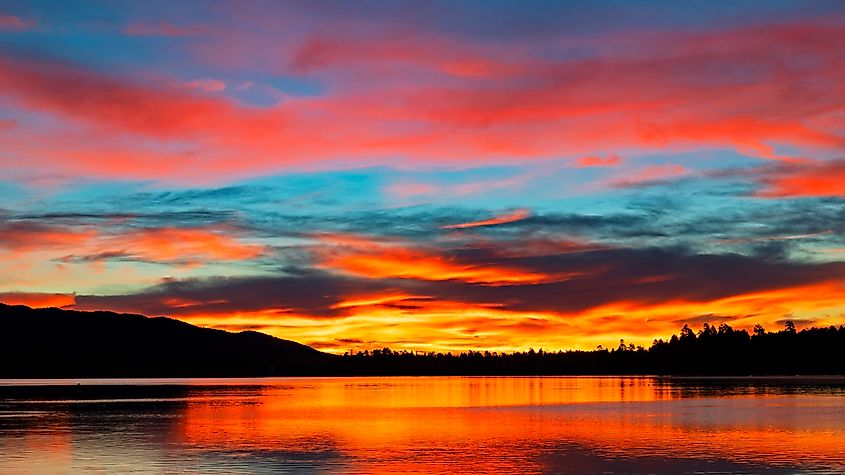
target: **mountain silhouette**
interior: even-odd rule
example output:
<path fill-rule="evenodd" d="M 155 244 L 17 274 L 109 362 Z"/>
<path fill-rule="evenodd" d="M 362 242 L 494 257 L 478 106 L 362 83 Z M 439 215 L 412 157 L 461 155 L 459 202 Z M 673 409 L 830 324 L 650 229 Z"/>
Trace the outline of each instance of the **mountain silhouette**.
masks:
<path fill-rule="evenodd" d="M 0 378 L 161 377 L 209 377 L 319 374 L 332 365 L 331 361 L 339 358 L 304 345 L 253 331 L 234 333 L 221 330 L 202 328 L 170 318 L 108 312 L 82 312 L 54 308 L 38 309 L 0 304 Z"/>

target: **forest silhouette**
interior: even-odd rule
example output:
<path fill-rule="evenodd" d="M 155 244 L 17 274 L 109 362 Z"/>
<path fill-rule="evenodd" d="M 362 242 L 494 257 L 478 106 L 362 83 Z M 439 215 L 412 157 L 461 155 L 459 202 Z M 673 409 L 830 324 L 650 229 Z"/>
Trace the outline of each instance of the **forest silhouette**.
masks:
<path fill-rule="evenodd" d="M 470 351 L 458 354 L 395 352 L 388 348 L 344 355 L 344 368 L 363 374 L 420 374 L 443 375 L 447 374 L 484 375 L 646 375 L 845 375 L 845 327 L 808 328 L 797 332 L 794 322 L 786 321 L 782 330 L 767 332 L 762 325 L 756 325 L 752 333 L 723 324 L 717 326 L 706 323 L 696 332 L 687 325 L 667 340 L 657 339 L 647 348 L 620 341 L 618 347 L 609 349 L 556 351 L 532 350 L 523 352 L 501 353 Z"/>
<path fill-rule="evenodd" d="M 845 375 L 845 327 L 808 328 L 797 331 L 793 321 L 786 321 L 782 330 L 768 331 L 758 324 L 751 333 L 723 324 L 716 326 L 705 323 L 698 332 L 686 325 L 667 340 L 655 340 L 648 349 L 621 341 L 617 347 L 608 349 L 556 351 L 533 350 L 509 353 L 468 351 L 456 354 L 395 351 L 388 348 L 337 355 L 327 354 L 301 344 L 252 331 L 235 333 L 198 327 L 170 318 L 100 312 L 84 312 L 56 309 L 35 309 L 0 304 L 0 378 L 156 377 L 186 377 L 378 375 L 714 375 L 736 376 L 753 375 Z"/>

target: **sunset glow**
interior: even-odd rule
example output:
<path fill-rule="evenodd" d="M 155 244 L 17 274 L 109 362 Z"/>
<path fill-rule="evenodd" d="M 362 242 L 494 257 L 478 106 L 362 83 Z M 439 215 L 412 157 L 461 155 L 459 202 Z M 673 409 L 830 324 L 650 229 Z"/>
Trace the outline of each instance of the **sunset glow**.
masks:
<path fill-rule="evenodd" d="M 688 325 L 727 323 L 736 328 L 845 325 L 845 4 L 840 2 L 536 3 L 515 9 L 482 2 L 218 2 L 81 2 L 72 9 L 36 2 L 0 2 L 0 303 L 165 315 L 203 326 L 234 331 L 257 330 L 335 353 L 387 347 L 415 351 L 516 350 L 615 347 L 619 341 L 647 345 Z M 575 426 L 598 441 L 623 437 L 586 419 Z M 183 428 L 186 438 L 207 441 L 216 435 L 200 424 Z M 357 437 L 387 437 L 391 434 L 350 435 L 336 434 L 355 447 Z M 645 440 L 661 431 L 655 426 L 640 435 Z"/>

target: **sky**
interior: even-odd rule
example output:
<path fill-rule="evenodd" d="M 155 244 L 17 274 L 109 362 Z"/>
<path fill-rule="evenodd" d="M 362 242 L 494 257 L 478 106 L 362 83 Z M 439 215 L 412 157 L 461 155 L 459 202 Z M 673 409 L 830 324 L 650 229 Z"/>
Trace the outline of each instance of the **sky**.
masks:
<path fill-rule="evenodd" d="M 178 1 L 0 1 L 0 303 L 171 316 L 194 324 L 233 331 L 257 330 L 336 353 L 386 347 L 416 351 L 561 349 L 648 343 L 703 323 L 778 329 L 789 319 L 801 327 L 845 324 L 845 3 L 837 1 L 490 1 Z"/>

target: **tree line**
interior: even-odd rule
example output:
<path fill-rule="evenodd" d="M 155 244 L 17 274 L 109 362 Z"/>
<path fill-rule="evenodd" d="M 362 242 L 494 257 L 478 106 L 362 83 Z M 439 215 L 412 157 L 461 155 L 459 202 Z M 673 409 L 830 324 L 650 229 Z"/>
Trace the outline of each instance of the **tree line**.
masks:
<path fill-rule="evenodd" d="M 406 351 L 394 351 L 388 348 L 345 354 L 337 364 L 337 373 L 369 375 L 592 375 L 615 374 L 694 375 L 810 375 L 845 374 L 845 326 L 797 330 L 793 322 L 787 321 L 782 330 L 770 332 L 760 325 L 756 325 L 751 333 L 743 329 L 736 330 L 727 324 L 713 325 L 706 323 L 697 332 L 686 325 L 668 340 L 658 339 L 648 348 L 620 342 L 618 347 L 609 349 L 600 347 L 590 351 L 576 350 L 549 352 L 541 349 L 509 353 L 468 351 L 456 354 L 431 352 L 424 354 Z"/>

